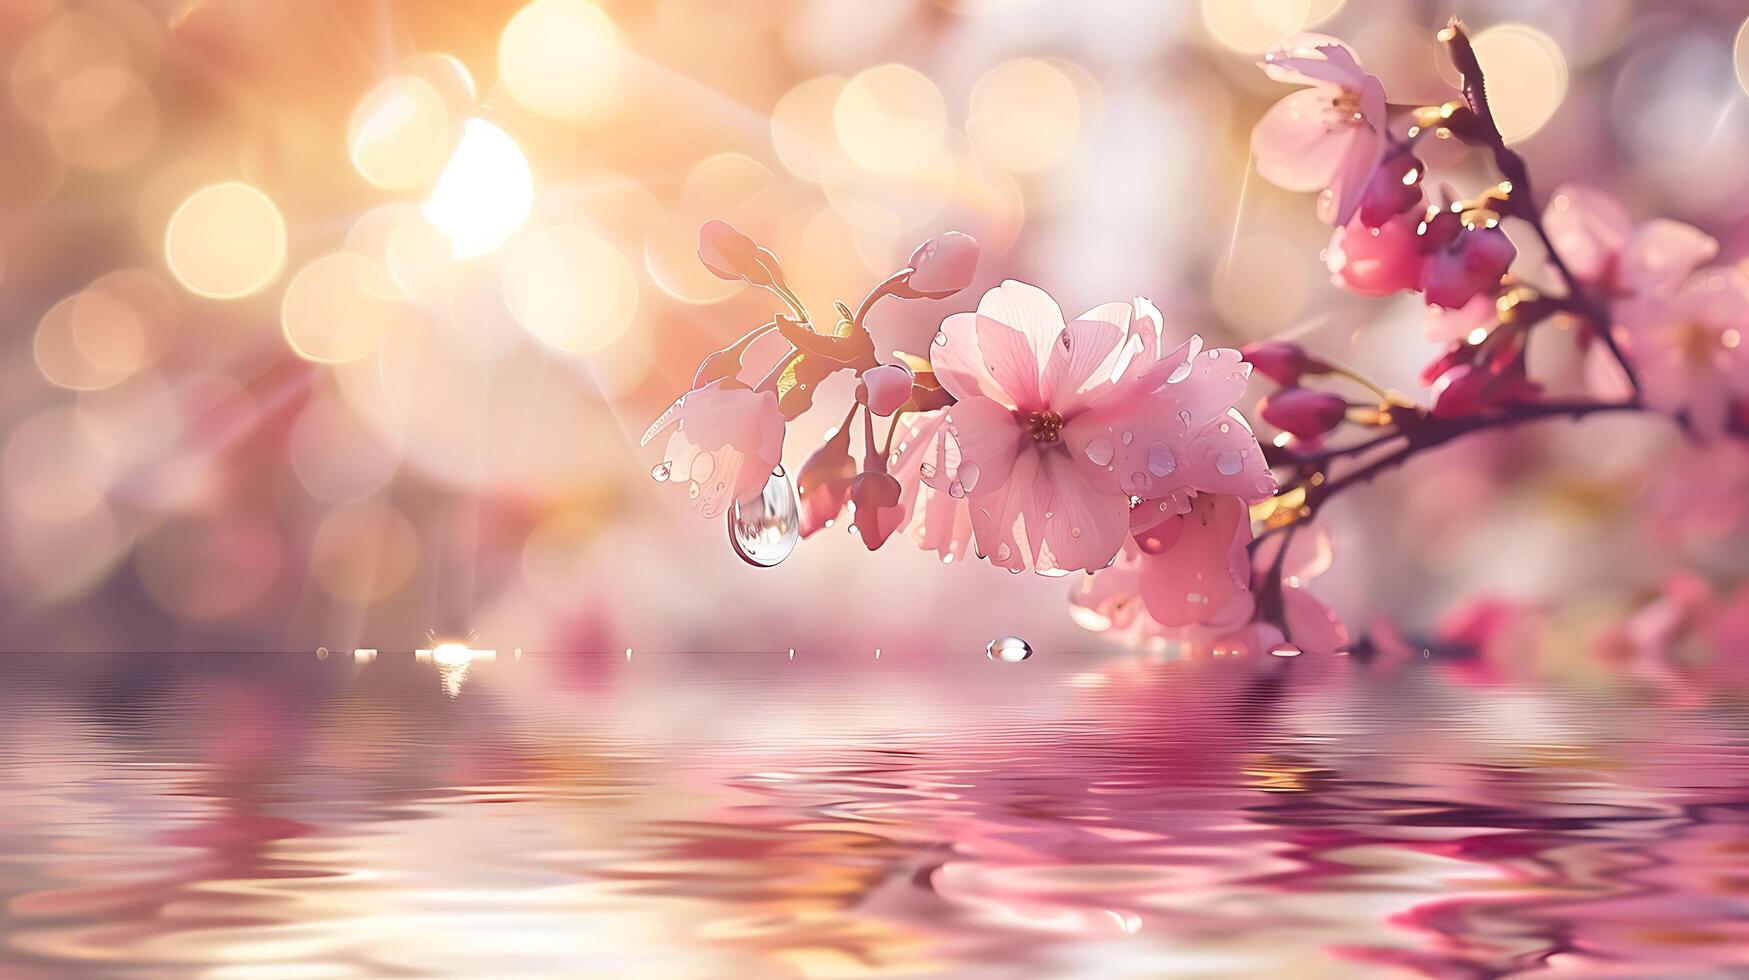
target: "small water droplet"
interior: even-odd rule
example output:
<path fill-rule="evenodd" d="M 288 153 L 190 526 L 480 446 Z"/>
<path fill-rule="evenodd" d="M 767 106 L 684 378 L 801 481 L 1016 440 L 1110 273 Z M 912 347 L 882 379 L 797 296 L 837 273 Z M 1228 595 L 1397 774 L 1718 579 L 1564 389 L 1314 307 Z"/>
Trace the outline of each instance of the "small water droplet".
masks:
<path fill-rule="evenodd" d="M 690 499 L 697 499 L 700 494 L 700 488 L 697 482 L 695 480 L 689 484 L 688 491 L 688 495 Z"/>
<path fill-rule="evenodd" d="M 1073 538 L 1077 538 L 1081 537 L 1083 532 L 1081 528 L 1077 527 L 1071 528 L 1071 535 Z"/>
<path fill-rule="evenodd" d="M 650 470 L 650 474 L 653 480 L 657 482 L 663 482 L 667 481 L 672 469 L 672 463 L 665 461 L 658 464 Z"/>
<path fill-rule="evenodd" d="M 933 339 L 933 344 L 936 346 L 945 346 L 947 343 L 947 339 L 944 333 L 938 332 Z"/>
<path fill-rule="evenodd" d="M 731 545 L 739 557 L 756 567 L 772 567 L 785 560 L 794 550 L 800 539 L 800 503 L 795 487 L 780 466 L 769 479 L 759 495 L 735 502 L 727 511 L 727 525 Z"/>
<path fill-rule="evenodd" d="M 937 470 L 933 463 L 925 462 L 920 465 L 919 470 L 920 475 L 926 480 L 935 477 Z"/>
<path fill-rule="evenodd" d="M 1122 443 L 1127 446 L 1133 442 L 1134 436 L 1132 431 L 1127 430 L 1122 433 Z"/>
<path fill-rule="evenodd" d="M 963 498 L 966 494 L 966 490 L 962 482 L 958 480 L 954 480 L 949 485 L 948 492 L 951 497 L 958 498 Z"/>
<path fill-rule="evenodd" d="M 1295 657 L 1301 655 L 1302 650 L 1291 643 L 1283 642 L 1272 647 L 1269 652 L 1272 656 L 1283 657 Z"/>
<path fill-rule="evenodd" d="M 317 647 L 316 655 L 319 660 L 325 660 L 329 655 L 329 650 L 325 647 Z"/>
<path fill-rule="evenodd" d="M 981 468 L 972 460 L 963 460 L 958 471 L 958 481 L 966 492 L 974 490 L 981 476 Z"/>
<path fill-rule="evenodd" d="M 1170 448 L 1163 442 L 1155 442 L 1150 445 L 1147 455 L 1147 465 L 1149 472 L 1158 477 L 1165 477 L 1176 470 L 1176 458 Z"/>
<path fill-rule="evenodd" d="M 1216 469 L 1223 475 L 1230 476 L 1238 474 L 1243 468 L 1243 452 L 1236 450 L 1226 450 L 1219 453 L 1215 462 Z"/>
<path fill-rule="evenodd" d="M 995 554 L 995 560 L 998 562 L 1006 562 L 1010 557 L 1012 553 L 1010 546 L 1005 542 L 1000 544 Z"/>
<path fill-rule="evenodd" d="M 1175 384 L 1183 381 L 1191 375 L 1192 369 L 1190 361 L 1188 359 L 1176 366 L 1167 379 L 1167 384 Z"/>
<path fill-rule="evenodd" d="M 1084 451 L 1088 459 L 1097 466 L 1104 466 L 1110 463 L 1114 457 L 1115 449 L 1110 439 L 1104 435 L 1099 435 L 1088 441 L 1084 447 Z"/>
<path fill-rule="evenodd" d="M 1187 428 L 1190 426 L 1191 420 L 1191 413 L 1187 410 L 1182 410 L 1178 413 L 1178 417 L 1182 425 Z"/>
<path fill-rule="evenodd" d="M 1033 654 L 1033 650 L 1025 640 L 1016 636 L 1002 636 L 991 641 L 987 646 L 987 657 L 992 660 L 1007 663 L 1016 663 L 1029 659 Z"/>

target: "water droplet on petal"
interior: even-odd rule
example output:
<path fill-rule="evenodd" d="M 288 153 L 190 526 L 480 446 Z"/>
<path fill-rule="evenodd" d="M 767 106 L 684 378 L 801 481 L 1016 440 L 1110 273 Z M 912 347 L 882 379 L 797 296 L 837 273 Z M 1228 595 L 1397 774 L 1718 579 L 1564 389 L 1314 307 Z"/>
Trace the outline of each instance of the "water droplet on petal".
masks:
<path fill-rule="evenodd" d="M 1087 458 L 1095 465 L 1102 466 L 1110 464 L 1114 456 L 1115 449 L 1110 439 L 1104 435 L 1099 435 L 1088 441 L 1084 448 Z"/>
<path fill-rule="evenodd" d="M 958 480 L 966 493 L 974 490 L 981 476 L 981 469 L 973 460 L 963 460 L 958 471 Z"/>
<path fill-rule="evenodd" d="M 1071 536 L 1077 539 L 1082 536 L 1083 530 L 1078 527 L 1071 528 Z"/>
<path fill-rule="evenodd" d="M 948 487 L 948 492 L 951 497 L 956 498 L 963 498 L 966 494 L 966 490 L 962 482 L 958 480 L 953 480 Z"/>
<path fill-rule="evenodd" d="M 771 476 L 759 494 L 735 502 L 727 512 L 727 525 L 731 544 L 737 555 L 750 564 L 760 567 L 770 567 L 779 564 L 794 551 L 800 539 L 800 502 L 794 485 L 780 466 Z"/>
<path fill-rule="evenodd" d="M 1182 410 L 1177 414 L 1182 426 L 1188 429 L 1191 422 L 1191 413 L 1187 410 Z"/>
<path fill-rule="evenodd" d="M 1132 431 L 1127 430 L 1122 433 L 1122 442 L 1125 446 L 1132 444 L 1134 436 Z"/>
<path fill-rule="evenodd" d="M 1176 367 L 1167 378 L 1167 384 L 1175 384 L 1184 381 L 1192 373 L 1192 367 L 1188 359 Z"/>
<path fill-rule="evenodd" d="M 987 657 L 992 660 L 1007 663 L 1017 663 L 1030 658 L 1034 651 L 1024 639 L 1014 636 L 1002 636 L 991 641 L 987 647 Z"/>
<path fill-rule="evenodd" d="M 657 482 L 664 482 L 668 479 L 672 469 L 672 463 L 665 461 L 658 464 L 650 470 L 650 474 L 653 480 Z"/>
<path fill-rule="evenodd" d="M 1147 465 L 1149 472 L 1158 477 L 1165 477 L 1176 470 L 1176 458 L 1171 449 L 1164 442 L 1155 442 L 1150 445 L 1147 455 Z"/>
<path fill-rule="evenodd" d="M 1236 450 L 1226 450 L 1219 453 L 1215 462 L 1216 469 L 1223 475 L 1230 476 L 1238 474 L 1243 468 L 1243 452 Z"/>
<path fill-rule="evenodd" d="M 689 484 L 688 491 L 689 499 L 697 499 L 700 494 L 700 488 L 697 482 L 694 481 Z"/>
<path fill-rule="evenodd" d="M 947 339 L 945 333 L 938 332 L 933 339 L 933 344 L 936 346 L 945 346 L 947 343 Z"/>

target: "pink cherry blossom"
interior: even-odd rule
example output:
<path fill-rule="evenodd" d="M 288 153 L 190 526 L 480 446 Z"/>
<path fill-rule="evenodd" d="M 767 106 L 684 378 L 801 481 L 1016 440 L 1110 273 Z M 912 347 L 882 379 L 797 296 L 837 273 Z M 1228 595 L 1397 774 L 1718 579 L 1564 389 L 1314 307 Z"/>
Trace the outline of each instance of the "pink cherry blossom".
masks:
<path fill-rule="evenodd" d="M 1143 554 L 1137 588 L 1150 617 L 1164 626 L 1180 626 L 1221 621 L 1235 611 L 1235 605 L 1249 598 L 1250 565 L 1247 547 L 1253 537 L 1246 505 L 1236 497 L 1204 494 L 1192 501 L 1189 513 L 1173 516 L 1137 540 Z"/>
<path fill-rule="evenodd" d="M 1661 218 L 1636 227 L 1622 206 L 1605 192 L 1582 185 L 1566 185 L 1557 189 L 1544 213 L 1544 225 L 1556 251 L 1576 278 L 1612 297 L 1629 296 L 1653 290 L 1671 291 L 1699 266 L 1713 258 L 1719 248 L 1716 240 L 1690 225 Z"/>
<path fill-rule="evenodd" d="M 1749 350 L 1744 343 L 1749 327 L 1749 277 L 1738 267 L 1703 270 L 1692 275 L 1674 295 L 1644 294 L 1617 306 L 1623 345 L 1639 376 L 1647 404 L 1664 412 L 1685 412 L 1697 431 L 1710 438 L 1724 434 L 1732 423 L 1736 406 L 1749 396 Z"/>
<path fill-rule="evenodd" d="M 920 549 L 936 552 L 945 563 L 962 558 L 970 548 L 973 532 L 964 486 L 957 482 L 960 457 L 958 449 L 947 429 L 946 412 L 911 416 L 898 432 L 898 444 L 889 464 L 889 470 L 902 485 L 901 502 L 911 516 L 910 526 L 913 539 Z M 940 482 L 943 474 L 952 476 L 948 482 Z"/>
<path fill-rule="evenodd" d="M 1146 300 L 1103 305 L 1066 324 L 1057 303 L 1039 288 L 1011 280 L 986 293 L 975 313 L 956 314 L 945 321 L 931 353 L 935 376 L 958 401 L 948 410 L 948 429 L 961 457 L 954 473 L 935 475 L 967 493 L 979 550 L 1000 566 L 1052 573 L 1101 568 L 1115 556 L 1129 528 L 1130 498 L 1155 498 L 1183 489 L 1263 500 L 1275 488 L 1254 436 L 1232 407 L 1243 392 L 1249 371 L 1236 350 L 1202 350 L 1196 337 L 1161 357 L 1160 314 Z"/>
<path fill-rule="evenodd" d="M 1260 176 L 1285 189 L 1304 192 L 1324 191 L 1319 203 L 1320 217 L 1334 226 L 1345 226 L 1356 212 L 1385 145 L 1386 97 L 1379 80 L 1363 70 L 1351 49 L 1331 37 L 1301 33 L 1266 55 L 1261 67 L 1275 81 L 1308 86 L 1283 98 L 1265 114 L 1253 131 L 1251 143 Z"/>
<path fill-rule="evenodd" d="M 688 392 L 671 415 L 665 415 L 646 436 L 646 441 L 678 422 L 666 445 L 662 462 L 653 473 L 660 479 L 686 488 L 696 510 L 707 519 L 721 516 L 733 501 L 761 492 L 775 467 L 781 462 L 785 428 L 775 392 L 756 392 L 725 378 Z"/>
<path fill-rule="evenodd" d="M 1428 303 L 1448 309 L 1460 309 L 1480 294 L 1491 292 L 1496 288 L 1516 255 L 1516 248 L 1503 230 L 1494 224 L 1465 226 L 1459 215 L 1448 210 L 1430 215 L 1424 222 L 1420 235 L 1426 256 L 1418 284 Z"/>
<path fill-rule="evenodd" d="M 1418 288 L 1425 262 L 1416 231 L 1420 219 L 1411 213 L 1392 217 L 1377 228 L 1369 228 L 1357 218 L 1334 230 L 1326 251 L 1326 263 L 1332 274 L 1334 283 L 1362 296 L 1386 296 L 1401 290 Z"/>

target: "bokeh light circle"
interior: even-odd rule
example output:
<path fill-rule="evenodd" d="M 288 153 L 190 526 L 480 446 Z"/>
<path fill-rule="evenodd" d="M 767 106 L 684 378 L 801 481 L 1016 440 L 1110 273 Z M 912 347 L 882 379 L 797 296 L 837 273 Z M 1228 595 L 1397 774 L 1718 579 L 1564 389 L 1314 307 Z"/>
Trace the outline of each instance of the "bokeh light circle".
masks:
<path fill-rule="evenodd" d="M 615 247 L 579 227 L 557 227 L 538 230 L 516 240 L 505 254 L 502 276 L 506 304 L 518 323 L 544 343 L 560 350 L 576 353 L 592 351 L 610 343 L 628 328 L 638 305 L 637 277 L 631 264 Z"/>
<path fill-rule="evenodd" d="M 1553 115 L 1566 95 L 1569 79 L 1567 62 L 1557 43 L 1544 32 L 1525 24 L 1503 24 L 1486 29 L 1475 35 L 1472 43 L 1487 80 L 1490 107 L 1503 138 L 1509 143 L 1525 139 L 1537 132 Z"/>
<path fill-rule="evenodd" d="M 941 151 L 945 141 L 947 116 L 944 98 L 933 82 L 913 68 L 891 62 L 873 67 L 856 75 L 842 88 L 834 105 L 834 129 L 841 147 L 852 160 L 866 169 L 882 174 L 907 174 L 922 168 Z"/>
<path fill-rule="evenodd" d="M 498 51 L 499 77 L 516 101 L 540 115 L 574 121 L 586 120 L 600 113 L 616 82 L 620 65 L 619 39 L 612 21 L 600 8 L 585 0 L 535 0 L 515 13 L 501 34 Z"/>
<path fill-rule="evenodd" d="M 526 157 L 514 139 L 501 128 L 483 119 L 473 117 L 465 123 L 459 144 L 422 207 L 425 218 L 449 238 L 453 258 L 471 258 L 490 253 L 505 243 L 525 223 L 533 208 L 533 176 Z"/>
<path fill-rule="evenodd" d="M 315 362 L 338 363 L 362 358 L 379 348 L 388 334 L 408 316 L 397 297 L 398 287 L 380 262 L 355 252 L 337 252 L 319 257 L 303 267 L 288 284 L 282 304 L 282 326 L 287 341 L 299 356 Z"/>
<path fill-rule="evenodd" d="M 258 292 L 276 279 L 286 264 L 287 230 L 276 204 L 254 186 L 239 182 L 227 182 L 204 187 L 188 197 L 171 216 L 165 236 L 165 256 L 171 271 L 182 285 L 194 294 L 217 299 L 235 299 Z"/>
<path fill-rule="evenodd" d="M 447 162 L 454 144 L 455 127 L 441 92 L 422 78 L 405 76 L 387 80 L 366 94 L 355 109 L 349 124 L 348 143 L 351 162 L 360 175 L 372 184 L 390 190 L 403 190 L 423 186 L 436 178 Z"/>
<path fill-rule="evenodd" d="M 1307 26 L 1313 20 L 1314 6 L 1311 0 L 1201 0 L 1202 21 L 1212 37 L 1223 46 L 1241 53 L 1254 54 L 1263 52 Z"/>
<path fill-rule="evenodd" d="M 1021 172 L 1047 169 L 1061 162 L 1073 146 L 1078 135 L 1081 109 L 1074 82 L 1057 66 L 1038 58 L 1018 58 L 996 65 L 979 78 L 972 90 L 966 130 L 981 158 L 1007 170 Z"/>

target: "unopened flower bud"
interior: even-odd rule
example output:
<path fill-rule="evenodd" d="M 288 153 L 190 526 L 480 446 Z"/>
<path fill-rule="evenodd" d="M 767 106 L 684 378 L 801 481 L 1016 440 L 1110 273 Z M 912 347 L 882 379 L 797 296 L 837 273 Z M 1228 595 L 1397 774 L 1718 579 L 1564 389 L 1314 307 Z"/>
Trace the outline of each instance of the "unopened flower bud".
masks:
<path fill-rule="evenodd" d="M 1362 195 L 1358 213 L 1362 223 L 1370 228 L 1377 228 L 1393 217 L 1414 209 L 1422 200 L 1421 182 L 1425 171 L 1421 161 L 1416 158 L 1408 145 L 1400 144 L 1389 149 L 1374 170 Z"/>
<path fill-rule="evenodd" d="M 1342 423 L 1349 408 L 1345 400 L 1332 394 L 1299 387 L 1289 387 L 1276 392 L 1263 399 L 1260 406 L 1260 416 L 1270 424 L 1303 439 L 1313 439 L 1323 436 Z"/>
<path fill-rule="evenodd" d="M 777 285 L 783 281 L 783 274 L 775 256 L 727 223 L 719 220 L 711 220 L 700 228 L 698 254 L 703 263 L 714 275 L 727 280 L 744 280 L 755 286 L 766 287 Z"/>
<path fill-rule="evenodd" d="M 1429 303 L 1448 309 L 1455 309 L 1463 306 L 1485 289 L 1496 288 L 1516 255 L 1516 249 L 1503 230 L 1496 226 L 1458 227 L 1454 234 L 1450 231 L 1457 217 L 1447 212 L 1428 225 L 1428 236 L 1436 247 L 1427 257 L 1419 279 L 1420 288 Z"/>
<path fill-rule="evenodd" d="M 895 478 L 886 472 L 868 471 L 857 476 L 852 486 L 850 498 L 855 510 L 854 517 L 856 529 L 868 550 L 878 550 L 899 527 L 906 515 L 901 503 L 902 487 Z"/>
<path fill-rule="evenodd" d="M 889 417 L 910 399 L 914 379 L 914 375 L 907 366 L 896 364 L 883 364 L 863 372 L 857 392 L 858 401 L 866 406 L 875 416 Z"/>
<path fill-rule="evenodd" d="M 1416 236 L 1417 221 L 1414 215 L 1397 215 L 1376 228 L 1369 228 L 1357 217 L 1333 233 L 1326 254 L 1326 262 L 1336 284 L 1363 296 L 1385 296 L 1404 289 L 1415 289 L 1420 280 L 1425 259 Z"/>
<path fill-rule="evenodd" d="M 908 264 L 913 273 L 893 288 L 893 295 L 905 298 L 921 298 L 938 299 L 953 295 L 968 286 L 973 280 L 979 256 L 979 245 L 975 239 L 962 233 L 950 231 L 919 246 L 910 257 Z"/>
<path fill-rule="evenodd" d="M 1254 370 L 1280 385 L 1289 386 L 1297 385 L 1302 375 L 1309 374 L 1317 375 L 1326 373 L 1331 369 L 1328 364 L 1310 355 L 1297 343 L 1273 340 L 1252 343 L 1240 349 L 1243 359 L 1252 365 Z"/>

